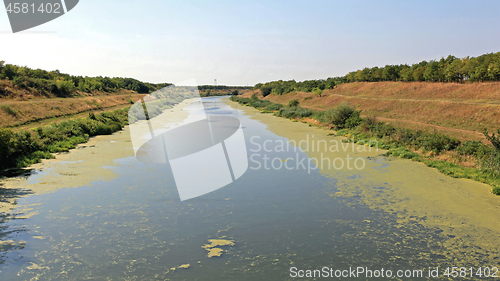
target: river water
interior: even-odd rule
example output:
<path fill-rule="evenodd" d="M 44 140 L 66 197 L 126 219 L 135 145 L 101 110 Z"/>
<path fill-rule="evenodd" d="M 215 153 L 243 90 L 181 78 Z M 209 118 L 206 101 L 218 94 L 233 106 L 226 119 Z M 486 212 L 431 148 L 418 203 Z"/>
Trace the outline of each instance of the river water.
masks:
<path fill-rule="evenodd" d="M 495 208 L 496 197 L 489 197 L 485 186 L 473 182 L 448 178 L 418 163 L 381 156 L 384 151 L 366 150 L 368 146 L 340 148 L 341 152 L 332 152 L 330 148 L 300 149 L 319 140 L 340 140 L 322 129 L 311 128 L 304 124 L 262 114 L 220 98 L 205 98 L 210 114 L 236 116 L 241 122 L 248 150 L 249 168 L 241 178 L 226 186 L 208 194 L 180 202 L 169 164 L 144 164 L 131 157 L 116 159 L 113 166 L 103 167 L 116 173 L 115 177 L 72 188 L 61 189 L 51 193 L 27 195 L 17 198 L 17 208 L 1 217 L 2 240 L 16 242 L 2 252 L 0 268 L 0 280 L 289 280 L 300 270 L 312 270 L 326 267 L 338 270 L 361 267 L 375 271 L 388 270 L 395 276 L 398 270 L 422 270 L 424 278 L 404 277 L 394 280 L 448 279 L 443 275 L 445 268 L 454 266 L 472 268 L 499 266 L 498 246 L 495 242 L 499 234 L 496 227 L 497 219 L 480 221 L 483 213 L 464 215 L 462 210 L 477 210 L 474 206 L 460 208 L 453 205 L 467 199 L 486 202 Z M 308 167 L 309 159 L 321 159 L 321 154 L 339 158 L 337 165 L 352 156 L 351 170 L 346 164 L 342 168 L 322 167 Z M 208 257 L 205 246 L 210 238 L 230 240 L 235 244 L 221 247 L 224 251 L 220 257 Z M 26 181 L 32 185 L 39 183 L 49 171 L 44 170 L 27 177 Z M 340 278 L 344 280 L 371 280 L 364 274 Z M 429 278 L 429 270 L 439 267 L 439 278 Z M 443 194 L 455 194 L 459 197 L 444 198 Z M 419 188 L 442 191 L 433 194 Z M 23 216 L 27 209 L 31 216 Z M 189 263 L 189 268 L 178 268 Z M 358 169 L 353 167 L 357 158 Z"/>

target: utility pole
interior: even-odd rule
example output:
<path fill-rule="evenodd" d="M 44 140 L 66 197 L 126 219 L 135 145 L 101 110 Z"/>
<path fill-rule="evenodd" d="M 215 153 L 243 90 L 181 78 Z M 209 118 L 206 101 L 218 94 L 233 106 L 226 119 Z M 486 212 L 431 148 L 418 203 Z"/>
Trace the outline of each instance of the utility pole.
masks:
<path fill-rule="evenodd" d="M 214 83 L 216 87 L 217 85 L 217 79 L 214 79 Z"/>

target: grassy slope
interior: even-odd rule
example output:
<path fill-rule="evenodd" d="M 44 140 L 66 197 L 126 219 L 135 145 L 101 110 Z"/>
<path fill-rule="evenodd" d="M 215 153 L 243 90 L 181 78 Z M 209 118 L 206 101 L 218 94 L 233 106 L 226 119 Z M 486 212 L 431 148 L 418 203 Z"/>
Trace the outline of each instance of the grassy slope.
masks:
<path fill-rule="evenodd" d="M 433 130 L 457 137 L 463 140 L 485 140 L 482 134 L 483 128 L 493 129 L 500 128 L 500 82 L 459 84 L 451 83 L 405 82 L 357 82 L 339 85 L 334 89 L 324 91 L 324 96 L 316 97 L 312 93 L 294 92 L 282 96 L 270 95 L 263 99 L 285 104 L 291 99 L 298 98 L 302 107 L 322 110 L 334 107 L 342 102 L 346 101 L 362 110 L 364 116 L 375 116 L 381 121 L 392 123 L 399 127 Z M 247 93 L 243 95 L 249 97 L 253 93 Z M 313 98 L 305 100 L 308 96 Z"/>
<path fill-rule="evenodd" d="M 115 93 L 99 92 L 95 92 L 91 94 L 79 92 L 70 97 L 63 98 L 50 95 L 44 95 L 31 89 L 26 90 L 13 85 L 11 81 L 5 80 L 0 80 L 0 87 L 4 93 L 0 99 L 0 128 L 7 127 L 18 127 L 15 129 L 23 129 L 35 126 L 39 126 L 45 123 L 77 116 L 82 113 L 108 111 L 125 107 L 130 106 L 130 101 L 135 102 L 146 95 L 129 90 L 120 90 Z"/>

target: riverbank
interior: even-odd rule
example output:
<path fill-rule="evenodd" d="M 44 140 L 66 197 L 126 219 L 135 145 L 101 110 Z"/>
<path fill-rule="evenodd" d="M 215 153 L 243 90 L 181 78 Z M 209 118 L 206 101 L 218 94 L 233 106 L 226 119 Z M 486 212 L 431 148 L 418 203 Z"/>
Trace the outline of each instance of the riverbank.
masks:
<path fill-rule="evenodd" d="M 0 206 L 0 213 L 5 213 L 14 208 L 16 199 L 24 195 L 52 193 L 62 188 L 73 188 L 88 185 L 95 181 L 106 180 L 110 180 L 117 177 L 112 168 L 120 164 L 115 161 L 118 159 L 124 159 L 135 156 L 131 141 L 129 127 L 125 126 L 122 130 L 109 135 L 101 135 L 90 138 L 87 142 L 77 145 L 75 149 L 72 149 L 67 152 L 57 153 L 54 159 L 42 159 L 40 163 L 34 164 L 24 169 L 28 173 L 34 176 L 7 178 L 0 179 L 0 190 L 3 194 L 13 194 L 13 196 L 3 196 Z M 189 99 L 183 101 L 172 108 L 164 111 L 162 114 L 162 120 L 173 120 L 176 122 L 182 122 L 188 115 L 184 108 L 193 103 L 197 99 Z M 29 216 L 29 212 L 21 210 L 24 216 Z"/>
<path fill-rule="evenodd" d="M 483 134 L 494 146 L 486 145 L 480 141 L 468 141 L 462 142 L 456 138 L 443 134 L 421 130 L 415 130 L 397 127 L 379 121 L 374 117 L 360 117 L 361 111 L 346 103 L 341 104 L 323 111 L 314 111 L 308 108 L 301 107 L 298 99 L 292 99 L 286 106 L 282 104 L 260 99 L 256 93 L 249 98 L 233 96 L 231 100 L 260 109 L 264 112 L 287 118 L 330 129 L 337 128 L 334 134 L 347 137 L 347 142 L 371 145 L 375 142 L 377 146 L 388 150 L 387 154 L 424 163 L 428 166 L 434 168 L 451 177 L 472 179 L 490 185 L 492 193 L 500 195 L 500 151 L 498 136 Z"/>
<path fill-rule="evenodd" d="M 490 130 L 500 128 L 500 105 L 498 97 L 500 96 L 500 82 L 468 83 L 459 84 L 455 83 L 408 82 L 355 82 L 336 85 L 334 89 L 325 89 L 319 94 L 311 92 L 294 91 L 280 95 L 273 93 L 266 95 L 263 99 L 286 105 L 291 99 L 298 99 L 302 107 L 320 111 L 329 109 L 343 102 L 347 102 L 362 111 L 362 115 L 375 117 L 382 121 L 401 128 L 427 130 L 445 134 L 464 140 L 486 140 L 482 133 L 485 128 Z M 261 91 L 257 90 L 242 96 L 249 97 L 256 92 L 260 98 Z"/>
<path fill-rule="evenodd" d="M 366 166 L 360 170 L 349 170 L 346 166 L 341 169 L 319 167 L 322 174 L 337 181 L 336 186 L 326 186 L 323 195 L 355 205 L 359 202 L 374 210 L 381 211 L 398 216 L 397 228 L 408 230 L 398 246 L 412 248 L 416 238 L 411 230 L 422 226 L 430 228 L 442 238 L 440 244 L 446 251 L 439 251 L 434 255 L 454 259 L 458 266 L 465 264 L 476 264 L 480 266 L 496 266 L 500 251 L 498 240 L 500 233 L 500 218 L 496 215 L 500 207 L 500 197 L 491 193 L 488 185 L 471 180 L 451 178 L 423 164 L 409 160 L 384 156 L 387 150 L 349 143 L 348 149 L 333 152 L 329 149 L 320 149 L 305 151 L 310 158 L 320 159 L 325 158 L 333 159 L 351 157 L 360 157 L 366 160 Z M 329 142 L 336 140 L 340 142 L 345 138 L 332 135 L 330 130 L 291 120 L 277 117 L 267 113 L 262 113 L 257 109 L 228 101 L 232 106 L 266 125 L 268 130 L 294 143 L 307 142 L 312 147 L 311 142 Z M 473 251 L 481 254 L 489 264 L 480 263 L 467 253 Z M 423 256 L 420 258 L 429 260 L 429 266 L 436 264 L 435 257 Z M 390 232 L 382 235 L 392 235 Z M 367 226 L 372 222 L 366 221 Z M 429 249 L 434 246 L 429 244 Z"/>

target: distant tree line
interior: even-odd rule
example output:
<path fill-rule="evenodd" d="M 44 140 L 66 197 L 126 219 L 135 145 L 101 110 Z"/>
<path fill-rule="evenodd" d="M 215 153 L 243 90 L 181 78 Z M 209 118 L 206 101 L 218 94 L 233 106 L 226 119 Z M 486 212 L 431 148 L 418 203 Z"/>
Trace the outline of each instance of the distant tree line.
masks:
<path fill-rule="evenodd" d="M 410 66 L 406 64 L 396 65 L 388 65 L 381 67 L 366 68 L 348 73 L 345 77 L 345 82 L 356 82 L 403 81 L 454 82 L 500 81 L 500 52 L 473 57 L 458 58 L 451 55 L 445 58 L 444 57 L 439 60 L 423 61 Z"/>
<path fill-rule="evenodd" d="M 98 76 L 99 77 L 75 76 L 59 72 L 59 70 L 52 71 L 48 71 L 40 69 L 33 69 L 26 67 L 7 64 L 3 61 L 0 61 L 0 79 L 5 79 L 12 80 L 14 84 L 22 88 L 31 88 L 43 93 L 51 93 L 60 96 L 69 96 L 77 90 L 84 92 L 91 93 L 95 91 L 104 92 L 115 92 L 121 89 L 126 89 L 135 91 L 139 93 L 148 93 L 172 84 L 166 83 L 155 84 L 144 82 L 131 78 L 114 77 L 114 78 Z"/>
<path fill-rule="evenodd" d="M 260 89 L 264 96 L 274 93 L 280 95 L 295 91 L 311 92 L 316 91 L 321 97 L 321 91 L 325 89 L 332 89 L 339 84 L 353 82 L 366 82 L 399 81 L 409 82 L 416 81 L 439 82 L 453 82 L 460 83 L 467 82 L 500 81 L 500 52 L 486 54 L 476 57 L 470 57 L 460 58 L 450 55 L 439 60 L 424 61 L 411 65 L 404 64 L 396 65 L 388 65 L 381 67 L 364 68 L 361 70 L 353 71 L 344 76 L 317 80 L 308 80 L 301 82 L 296 82 L 295 80 L 285 81 L 280 80 L 266 83 L 264 84 L 260 83 L 255 85 L 253 89 Z"/>
<path fill-rule="evenodd" d="M 290 92 L 295 91 L 311 92 L 317 89 L 321 91 L 327 89 L 333 89 L 337 84 L 341 83 L 338 78 L 329 78 L 325 80 L 308 80 L 301 82 L 296 82 L 295 80 L 283 81 L 282 80 L 269 82 L 264 84 L 260 83 L 256 84 L 253 88 L 255 90 L 260 89 L 263 95 L 266 96 L 272 93 L 279 95 L 286 94 Z"/>
<path fill-rule="evenodd" d="M 199 85 L 198 87 L 199 91 L 216 90 L 226 91 L 235 90 L 241 90 L 250 89 L 253 87 L 241 86 L 235 86 L 217 85 Z"/>

